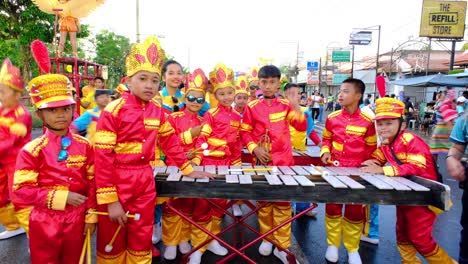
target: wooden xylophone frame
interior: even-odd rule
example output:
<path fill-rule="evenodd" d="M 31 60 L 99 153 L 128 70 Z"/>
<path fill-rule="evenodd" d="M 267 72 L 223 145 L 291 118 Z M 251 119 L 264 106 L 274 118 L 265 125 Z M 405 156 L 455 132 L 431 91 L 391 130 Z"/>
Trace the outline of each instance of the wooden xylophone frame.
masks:
<path fill-rule="evenodd" d="M 336 188 L 331 185 L 320 175 L 304 175 L 316 186 L 286 185 L 270 185 L 265 179 L 264 174 L 272 174 L 264 171 L 252 175 L 252 184 L 240 184 L 226 183 L 225 174 L 216 174 L 216 178 L 204 183 L 198 180 L 194 182 L 188 181 L 183 177 L 178 181 L 166 181 L 167 177 L 170 173 L 163 172 L 165 167 L 156 168 L 155 175 L 158 196 L 165 197 L 214 198 L 237 200 L 286 201 L 292 201 L 316 203 L 372 204 L 391 205 L 431 205 L 445 211 L 449 209 L 450 193 L 450 188 L 446 185 L 416 176 L 404 177 L 411 181 L 427 188 L 427 191 L 403 190 L 398 191 L 394 189 L 380 189 L 365 180 L 355 173 L 348 176 L 365 187 L 364 189 Z M 175 167 L 167 167 L 168 171 L 177 172 Z M 303 167 L 307 166 L 291 166 L 290 168 Z M 204 167 L 198 167 L 197 170 L 204 170 Z M 231 166 L 232 168 L 238 169 L 242 167 Z M 277 174 L 282 175 L 280 170 Z M 247 166 L 242 168 L 252 168 Z"/>

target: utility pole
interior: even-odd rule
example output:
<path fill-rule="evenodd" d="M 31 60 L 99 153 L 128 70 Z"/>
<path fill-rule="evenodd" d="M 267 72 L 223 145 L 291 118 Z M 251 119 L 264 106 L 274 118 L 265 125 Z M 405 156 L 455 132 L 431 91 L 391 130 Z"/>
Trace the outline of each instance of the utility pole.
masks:
<path fill-rule="evenodd" d="M 456 42 L 454 39 L 452 42 L 452 46 L 450 58 L 450 69 L 449 69 L 450 71 L 453 70 L 454 66 L 454 58 L 455 54 Z"/>
<path fill-rule="evenodd" d="M 136 42 L 139 43 L 140 43 L 140 37 L 139 20 L 139 0 L 136 0 Z"/>
<path fill-rule="evenodd" d="M 379 57 L 380 41 L 381 29 L 381 25 L 378 25 L 378 41 L 377 46 L 376 63 L 376 76 L 375 76 L 377 79 L 378 73 L 379 61 Z M 374 98 L 376 98 L 377 92 L 377 85 L 375 81 L 374 86 Z"/>
<path fill-rule="evenodd" d="M 352 45 L 352 57 L 351 72 L 351 78 L 353 78 L 354 65 L 354 61 L 355 55 L 354 57 L 355 53 L 355 45 Z"/>

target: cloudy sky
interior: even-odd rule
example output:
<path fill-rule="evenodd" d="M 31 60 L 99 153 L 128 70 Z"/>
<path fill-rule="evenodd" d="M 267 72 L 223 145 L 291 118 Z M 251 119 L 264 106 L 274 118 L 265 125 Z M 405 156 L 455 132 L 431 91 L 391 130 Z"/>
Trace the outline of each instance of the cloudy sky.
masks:
<path fill-rule="evenodd" d="M 273 0 L 239 0 L 233 1 L 217 0 L 140 0 L 140 31 L 142 39 L 151 34 L 160 36 L 164 49 L 182 64 L 193 69 L 199 67 L 209 72 L 217 62 L 224 62 L 227 66 L 241 71 L 258 64 L 258 57 L 272 58 L 275 65 L 295 61 L 298 42 L 300 54 L 303 54 L 303 61 L 314 60 L 325 55 L 327 46 L 347 46 L 349 35 L 354 28 L 362 28 L 381 25 L 381 53 L 385 52 L 405 41 L 411 36 L 418 37 L 422 4 L 422 0 L 395 0 L 391 1 L 363 0 L 289 0 L 285 1 Z M 106 0 L 105 4 L 81 22 L 91 25 L 94 31 L 107 29 L 130 38 L 132 42 L 136 41 L 136 0 Z M 375 30 L 372 44 L 368 46 L 356 46 L 356 56 L 375 55 L 377 47 L 377 34 Z M 450 43 L 445 42 L 446 47 L 450 47 Z M 435 49 L 442 48 L 436 44 Z"/>

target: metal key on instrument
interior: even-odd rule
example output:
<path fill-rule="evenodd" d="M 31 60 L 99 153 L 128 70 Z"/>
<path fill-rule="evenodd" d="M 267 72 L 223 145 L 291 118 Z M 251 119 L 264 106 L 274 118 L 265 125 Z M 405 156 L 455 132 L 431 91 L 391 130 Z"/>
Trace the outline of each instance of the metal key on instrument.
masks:
<path fill-rule="evenodd" d="M 403 177 L 393 177 L 392 179 L 402 184 L 407 186 L 416 191 L 430 191 L 430 189 L 426 187 L 416 183 L 410 180 Z"/>
<path fill-rule="evenodd" d="M 292 168 L 296 173 L 298 175 L 307 175 L 310 173 L 301 166 L 291 166 L 291 170 Z"/>
<path fill-rule="evenodd" d="M 253 182 L 251 176 L 251 175 L 246 174 L 244 175 L 238 175 L 239 183 L 242 184 L 252 184 Z"/>
<path fill-rule="evenodd" d="M 264 176 L 268 182 L 270 186 L 271 185 L 282 185 L 282 183 L 280 179 L 279 179 L 277 175 L 266 174 L 265 176 L 264 174 Z"/>
<path fill-rule="evenodd" d="M 302 186 L 315 186 L 315 184 L 306 177 L 304 176 L 298 175 L 300 176 L 293 176 L 298 183 Z"/>
<path fill-rule="evenodd" d="M 296 182 L 294 178 L 292 177 L 294 176 L 288 175 L 279 175 L 279 176 L 284 183 L 285 185 L 290 186 L 297 186 L 299 185 L 298 182 Z"/>
<path fill-rule="evenodd" d="M 411 191 L 411 188 L 407 187 L 407 186 L 400 183 L 387 176 L 382 175 L 378 175 L 374 177 L 376 177 L 387 183 L 393 187 L 395 189 L 399 191 Z"/>
<path fill-rule="evenodd" d="M 226 183 L 239 183 L 238 176 L 238 175 L 227 174 L 226 176 L 225 174 L 226 179 Z"/>
<path fill-rule="evenodd" d="M 178 173 L 175 173 L 169 174 L 166 180 L 169 181 L 173 181 L 178 182 L 180 179 L 182 175 L 179 171 Z"/>
<path fill-rule="evenodd" d="M 322 178 L 329 183 L 332 187 L 337 188 L 342 188 L 346 189 L 348 187 L 343 183 L 340 180 L 334 176 L 326 175 L 322 175 Z"/>
<path fill-rule="evenodd" d="M 369 183 L 375 187 L 380 190 L 393 190 L 394 188 L 390 185 L 388 184 L 371 174 L 364 174 L 360 175 L 360 177 L 365 180 Z"/>
<path fill-rule="evenodd" d="M 282 173 L 284 175 L 296 175 L 295 171 L 293 171 L 290 167 L 286 166 L 278 166 L 278 168 Z"/>
<path fill-rule="evenodd" d="M 339 180 L 347 185 L 352 189 L 365 189 L 365 187 L 361 184 L 353 179 L 347 176 L 336 176 Z"/>

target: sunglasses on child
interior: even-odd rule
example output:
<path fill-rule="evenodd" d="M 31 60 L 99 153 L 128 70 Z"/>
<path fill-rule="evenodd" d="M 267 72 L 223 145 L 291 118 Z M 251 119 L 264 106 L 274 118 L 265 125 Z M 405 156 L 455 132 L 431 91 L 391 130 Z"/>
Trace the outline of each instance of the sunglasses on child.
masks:
<path fill-rule="evenodd" d="M 205 98 L 203 97 L 196 97 L 192 95 L 188 95 L 187 98 L 188 101 L 191 102 L 195 102 L 195 101 L 199 104 L 204 104 L 205 102 Z"/>
<path fill-rule="evenodd" d="M 62 136 L 61 141 L 61 149 L 59 152 L 58 157 L 58 161 L 63 161 L 67 160 L 68 156 L 67 148 L 71 145 L 71 140 L 70 138 L 66 136 Z"/>
<path fill-rule="evenodd" d="M 257 86 L 253 85 L 248 88 L 251 90 L 257 90 L 260 88 Z"/>

